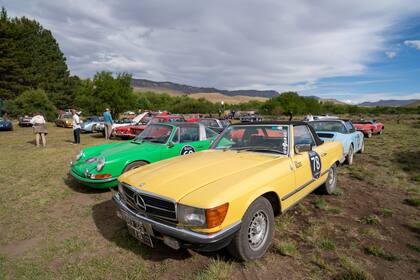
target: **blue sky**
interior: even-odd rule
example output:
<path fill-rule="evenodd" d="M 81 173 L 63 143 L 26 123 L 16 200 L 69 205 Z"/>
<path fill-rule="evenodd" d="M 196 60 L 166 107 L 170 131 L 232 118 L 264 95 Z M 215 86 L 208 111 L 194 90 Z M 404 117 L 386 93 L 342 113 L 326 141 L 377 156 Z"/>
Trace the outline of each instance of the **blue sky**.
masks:
<path fill-rule="evenodd" d="M 326 0 L 295 0 L 291 1 L 267 0 L 215 0 L 211 1 L 193 0 L 30 0 L 0 0 L 0 5 L 5 6 L 11 16 L 24 16 L 35 19 L 52 32 L 66 57 L 71 74 L 86 78 L 92 77 L 97 71 L 126 72 L 131 73 L 133 77 L 223 89 L 273 89 L 280 92 L 293 90 L 305 95 L 314 95 L 324 98 L 333 98 L 354 103 L 384 99 L 420 99 L 420 0 L 356 0 L 348 1 Z"/>
<path fill-rule="evenodd" d="M 366 70 L 361 74 L 354 76 L 347 76 L 323 78 L 317 81 L 313 88 L 301 91 L 305 95 L 315 95 L 338 99 L 344 101 L 355 103 L 362 101 L 375 101 L 381 99 L 420 99 L 420 17 L 413 17 L 403 22 L 387 32 L 386 36 L 387 40 L 384 50 L 379 51 L 372 56 L 373 61 L 366 64 Z"/>

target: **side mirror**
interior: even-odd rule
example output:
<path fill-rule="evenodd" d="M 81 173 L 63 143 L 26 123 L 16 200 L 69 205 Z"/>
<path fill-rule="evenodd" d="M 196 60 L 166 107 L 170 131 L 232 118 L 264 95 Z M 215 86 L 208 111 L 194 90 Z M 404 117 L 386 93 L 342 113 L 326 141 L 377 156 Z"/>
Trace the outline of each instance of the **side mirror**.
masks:
<path fill-rule="evenodd" d="M 310 144 L 298 144 L 296 145 L 295 146 L 295 153 L 298 154 L 304 152 L 308 152 L 312 150 L 312 145 Z"/>
<path fill-rule="evenodd" d="M 174 143 L 171 141 L 167 144 L 168 148 L 173 148 L 174 147 Z"/>
<path fill-rule="evenodd" d="M 348 132 L 352 133 L 356 131 L 354 128 L 352 128 L 348 130 L 350 131 Z"/>

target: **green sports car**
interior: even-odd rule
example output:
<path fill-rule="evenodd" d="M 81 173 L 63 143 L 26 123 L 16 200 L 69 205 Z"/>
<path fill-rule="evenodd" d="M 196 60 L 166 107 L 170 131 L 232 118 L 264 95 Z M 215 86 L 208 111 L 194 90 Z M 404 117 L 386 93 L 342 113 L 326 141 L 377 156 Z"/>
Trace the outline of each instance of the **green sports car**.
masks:
<path fill-rule="evenodd" d="M 77 155 L 75 161 L 70 163 L 71 167 L 70 173 L 72 177 L 84 185 L 95 188 L 110 188 L 118 185 L 117 179 L 122 173 L 141 166 L 158 161 L 207 149 L 218 134 L 212 130 L 199 123 L 164 123 L 150 125 L 132 141 L 117 142 L 95 146 L 83 149 Z"/>

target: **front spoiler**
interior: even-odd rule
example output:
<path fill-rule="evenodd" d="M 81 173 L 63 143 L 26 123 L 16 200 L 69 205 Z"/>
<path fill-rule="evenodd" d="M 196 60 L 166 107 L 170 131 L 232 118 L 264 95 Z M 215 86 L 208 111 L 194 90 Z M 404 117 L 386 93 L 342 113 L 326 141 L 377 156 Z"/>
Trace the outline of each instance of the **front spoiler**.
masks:
<path fill-rule="evenodd" d="M 231 237 L 234 233 L 238 231 L 241 225 L 240 221 L 232 225 L 227 228 L 215 233 L 209 234 L 195 232 L 186 229 L 165 224 L 152 219 L 142 215 L 135 213 L 126 206 L 121 200 L 119 193 L 117 193 L 113 196 L 113 200 L 119 210 L 123 211 L 135 220 L 150 224 L 154 230 L 164 235 L 169 236 L 182 241 L 186 243 L 193 244 L 211 245 L 222 241 Z"/>

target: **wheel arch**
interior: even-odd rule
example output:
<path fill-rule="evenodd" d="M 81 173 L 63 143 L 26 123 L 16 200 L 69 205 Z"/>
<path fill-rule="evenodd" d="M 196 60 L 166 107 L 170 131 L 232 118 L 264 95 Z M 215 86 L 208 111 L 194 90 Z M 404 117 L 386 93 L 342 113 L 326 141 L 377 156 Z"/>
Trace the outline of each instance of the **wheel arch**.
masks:
<path fill-rule="evenodd" d="M 264 188 L 264 189 L 258 192 L 254 192 L 252 196 L 250 196 L 248 200 L 243 212 L 245 214 L 246 210 L 250 207 L 252 203 L 260 197 L 263 197 L 267 199 L 270 203 L 272 207 L 274 215 L 276 216 L 280 214 L 282 210 L 280 202 L 280 198 L 277 192 L 273 191 L 275 190 L 271 188 Z"/>

